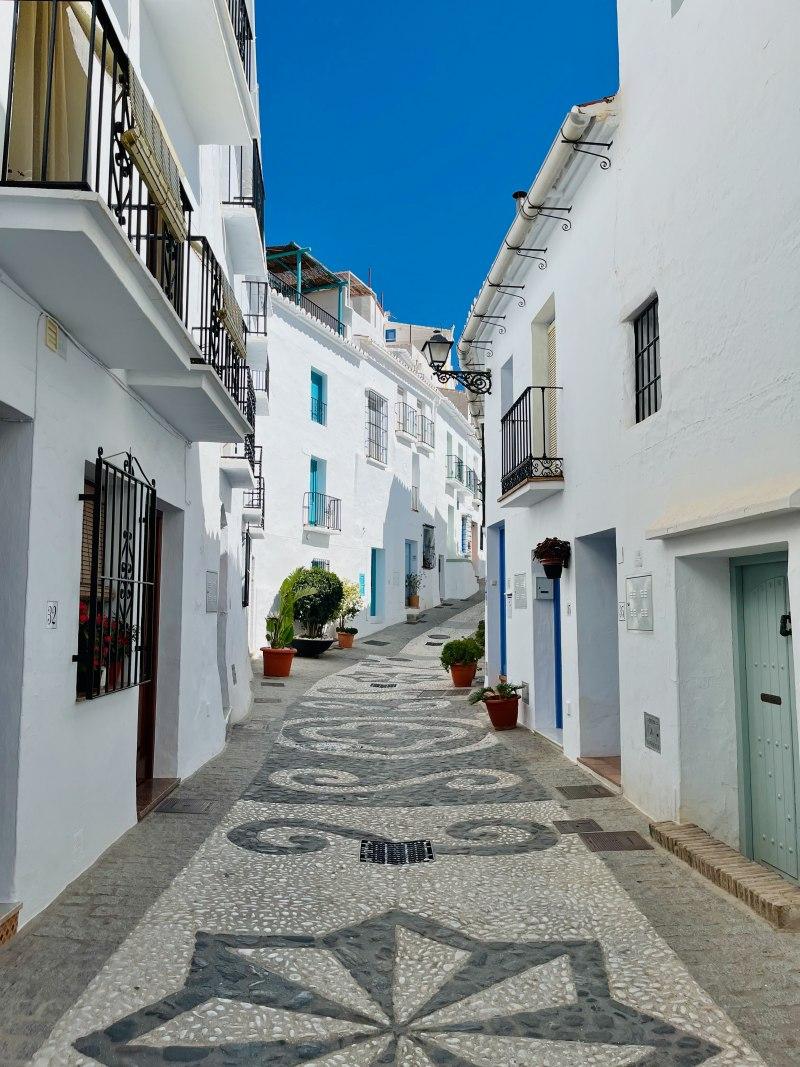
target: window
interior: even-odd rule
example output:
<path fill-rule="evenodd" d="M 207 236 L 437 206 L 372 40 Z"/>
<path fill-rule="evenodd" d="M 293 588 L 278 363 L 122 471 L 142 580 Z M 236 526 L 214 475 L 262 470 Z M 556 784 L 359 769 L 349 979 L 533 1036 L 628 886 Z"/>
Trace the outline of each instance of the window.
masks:
<path fill-rule="evenodd" d="M 397 332 L 396 328 L 386 328 L 385 331 L 385 339 L 386 343 L 396 343 L 397 337 Z"/>
<path fill-rule="evenodd" d="M 434 525 L 423 524 L 423 540 L 422 563 L 423 569 L 434 569 L 436 565 L 435 530 Z"/>
<path fill-rule="evenodd" d="M 633 319 L 635 351 L 635 388 L 636 422 L 639 423 L 660 409 L 661 401 L 660 346 L 658 315 L 658 297 L 651 302 Z"/>
<path fill-rule="evenodd" d="M 311 562 L 311 569 L 315 569 L 327 571 L 330 571 L 330 561 L 325 559 L 313 559 Z"/>
<path fill-rule="evenodd" d="M 366 447 L 368 457 L 381 463 L 386 464 L 388 457 L 388 400 L 371 390 L 367 390 L 367 438 Z"/>
<path fill-rule="evenodd" d="M 248 527 L 243 534 L 243 549 L 244 557 L 242 587 L 242 607 L 249 607 L 250 601 L 251 571 L 252 545 L 250 531 Z"/>
<path fill-rule="evenodd" d="M 471 528 L 469 516 L 463 515 L 461 518 L 461 528 L 460 549 L 462 556 L 469 556 L 471 548 Z"/>
<path fill-rule="evenodd" d="M 310 405 L 310 414 L 312 421 L 325 426 L 327 422 L 326 381 L 326 376 L 312 369 L 310 381 L 311 390 Z"/>

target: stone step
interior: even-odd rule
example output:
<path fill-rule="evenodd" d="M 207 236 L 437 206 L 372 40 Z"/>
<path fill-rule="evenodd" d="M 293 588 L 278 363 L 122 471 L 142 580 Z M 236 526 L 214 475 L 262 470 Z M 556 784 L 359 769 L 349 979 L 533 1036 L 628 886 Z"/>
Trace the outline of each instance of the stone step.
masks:
<path fill-rule="evenodd" d="M 650 824 L 650 834 L 655 841 L 722 889 L 734 896 L 778 928 L 800 930 L 800 888 L 716 839 L 695 824 L 682 824 L 667 821 Z"/>
<path fill-rule="evenodd" d="M 19 914 L 22 906 L 20 902 L 10 903 L 4 903 L 0 902 L 0 946 L 11 940 L 17 934 Z"/>

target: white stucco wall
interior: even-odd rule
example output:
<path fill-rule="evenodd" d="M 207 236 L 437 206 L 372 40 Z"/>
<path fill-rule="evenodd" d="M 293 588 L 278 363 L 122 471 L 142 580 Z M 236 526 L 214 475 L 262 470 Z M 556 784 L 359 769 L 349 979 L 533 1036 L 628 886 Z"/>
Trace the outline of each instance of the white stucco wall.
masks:
<path fill-rule="evenodd" d="M 590 156 L 573 163 L 552 201 L 572 204 L 570 233 L 551 225 L 528 243 L 548 246 L 546 271 L 520 258 L 507 281 L 525 285 L 526 309 L 502 297 L 492 307 L 506 315 L 507 334 L 494 340 L 495 375 L 513 354 L 513 398 L 533 383 L 530 322 L 552 301 L 556 321 L 560 394 L 558 432 L 566 472 L 564 491 L 525 509 L 500 506 L 500 389 L 486 401 L 487 524 L 505 521 L 508 575 L 530 570 L 530 549 L 545 536 L 575 539 L 604 531 L 616 531 L 618 601 L 625 601 L 625 578 L 641 574 L 653 575 L 654 632 L 632 632 L 618 623 L 621 750 L 625 793 L 651 817 L 695 819 L 735 845 L 738 831 L 730 649 L 730 601 L 721 576 L 733 554 L 788 548 L 790 597 L 800 599 L 797 514 L 705 529 L 703 517 L 779 495 L 800 486 L 796 447 L 800 439 L 800 376 L 794 342 L 800 323 L 797 283 L 800 234 L 794 191 L 800 144 L 786 129 L 798 127 L 797 112 L 784 106 L 796 94 L 793 44 L 800 32 L 800 10 L 782 5 L 736 5 L 688 0 L 674 14 L 668 0 L 619 0 L 622 83 L 610 170 L 603 171 Z M 579 718 L 582 699 L 579 663 L 580 553 L 562 579 L 564 749 L 573 759 L 584 753 Z M 635 425 L 632 314 L 656 293 L 659 299 L 663 404 L 658 413 Z M 513 612 L 508 631 L 509 675 L 529 681 L 534 659 L 530 599 L 528 610 Z M 643 713 L 660 717 L 662 752 L 644 748 Z M 647 530 L 679 520 L 697 529 L 667 540 L 647 538 Z M 489 650 L 497 649 L 496 590 L 489 589 Z M 746 152 L 734 130 L 748 131 Z M 689 574 L 704 578 L 693 589 Z"/>

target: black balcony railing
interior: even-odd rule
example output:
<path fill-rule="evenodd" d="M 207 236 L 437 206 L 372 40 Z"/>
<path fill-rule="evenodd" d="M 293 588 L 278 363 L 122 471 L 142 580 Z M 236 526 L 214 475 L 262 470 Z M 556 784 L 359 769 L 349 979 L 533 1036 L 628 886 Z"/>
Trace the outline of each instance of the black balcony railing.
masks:
<path fill-rule="evenodd" d="M 465 484 L 468 491 L 474 493 L 477 477 L 475 471 L 466 465 L 464 469 L 465 473 Z"/>
<path fill-rule="evenodd" d="M 424 415 L 418 412 L 417 425 L 417 434 L 419 442 L 433 449 L 435 441 L 434 421 Z"/>
<path fill-rule="evenodd" d="M 479 501 L 483 501 L 483 482 L 476 477 L 476 479 L 473 491 L 473 495 L 475 500 Z"/>
<path fill-rule="evenodd" d="M 311 420 L 322 425 L 326 425 L 327 421 L 327 404 L 319 398 L 312 396 L 310 399 L 310 414 Z"/>
<path fill-rule="evenodd" d="M 264 393 L 268 398 L 270 381 L 269 364 L 264 370 L 251 370 L 254 391 L 257 393 Z"/>
<path fill-rule="evenodd" d="M 462 458 L 456 455 L 451 454 L 447 456 L 447 480 L 455 481 L 464 484 L 464 463 Z"/>
<path fill-rule="evenodd" d="M 263 476 L 263 447 L 259 445 L 254 447 L 254 464 L 253 468 L 255 481 L 255 489 L 245 492 L 243 500 L 243 508 L 249 511 L 257 511 L 261 514 L 258 521 L 249 520 L 249 525 L 264 526 L 265 510 L 265 484 Z"/>
<path fill-rule="evenodd" d="M 244 441 L 226 445 L 223 451 L 223 456 L 229 458 L 246 459 L 255 474 L 255 434 L 250 434 L 245 436 Z"/>
<path fill-rule="evenodd" d="M 268 286 L 266 282 L 256 281 L 245 281 L 247 311 L 244 316 L 249 335 L 267 335 L 267 328 Z"/>
<path fill-rule="evenodd" d="M 557 402 L 560 387 L 550 386 L 533 386 L 527 388 L 502 418 L 501 427 L 501 494 L 507 493 L 523 482 L 532 479 L 563 478 L 563 460 L 558 454 L 556 426 Z"/>
<path fill-rule="evenodd" d="M 264 184 L 258 142 L 254 139 L 251 146 L 230 146 L 228 150 L 228 162 L 227 187 L 225 203 L 242 205 L 254 209 L 258 220 L 259 232 L 264 237 L 264 213 L 265 197 Z"/>
<path fill-rule="evenodd" d="M 269 275 L 269 285 L 287 299 L 302 307 L 306 312 L 323 323 L 340 336 L 344 336 L 344 324 L 335 316 L 326 311 L 294 287 L 283 281 L 273 274 Z"/>
<path fill-rule="evenodd" d="M 303 511 L 304 525 L 329 530 L 341 531 L 341 499 L 315 492 L 308 492 L 304 494 Z"/>
<path fill-rule="evenodd" d="M 396 406 L 397 423 L 396 428 L 398 432 L 403 433 L 415 438 L 417 437 L 417 424 L 418 414 L 417 409 L 404 402 L 398 402 Z"/>
<path fill-rule="evenodd" d="M 190 314 L 193 319 L 192 332 L 196 343 L 202 355 L 202 361 L 212 367 L 251 425 L 255 422 L 255 394 L 250 370 L 243 356 L 242 347 L 246 340 L 246 331 L 238 305 L 233 302 L 225 275 L 205 237 L 192 237 L 190 241 L 192 248 L 191 260 L 199 275 L 199 282 L 192 288 L 193 298 Z"/>
<path fill-rule="evenodd" d="M 131 96 L 132 69 L 101 0 L 90 0 L 80 6 L 86 24 L 78 20 L 67 0 L 27 0 L 15 3 L 10 71 L 0 70 L 0 80 L 9 86 L 0 186 L 87 190 L 102 196 L 136 252 L 142 258 L 176 312 L 185 321 L 186 279 L 186 244 L 166 225 L 164 211 L 156 204 L 122 139 L 134 125 Z M 187 232 L 191 229 L 191 211 L 183 187 L 179 188 L 180 204 L 175 207 Z M 84 49 L 74 42 L 85 34 Z"/>
<path fill-rule="evenodd" d="M 242 62 L 248 86 L 252 89 L 253 57 L 253 33 L 247 8 L 246 0 L 227 0 L 227 4 L 233 26 L 239 52 Z"/>

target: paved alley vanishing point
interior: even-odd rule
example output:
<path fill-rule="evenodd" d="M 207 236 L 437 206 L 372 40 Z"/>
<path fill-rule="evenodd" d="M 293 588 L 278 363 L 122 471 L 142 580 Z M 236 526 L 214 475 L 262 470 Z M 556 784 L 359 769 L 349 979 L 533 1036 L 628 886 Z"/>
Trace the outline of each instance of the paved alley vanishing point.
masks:
<path fill-rule="evenodd" d="M 536 775 L 540 766 L 564 785 L 587 780 L 560 757 L 531 758 L 534 740 L 521 730 L 506 738 L 492 733 L 484 714 L 452 689 L 438 662 L 440 642 L 475 625 L 479 604 L 443 625 L 415 636 L 398 655 L 381 655 L 379 637 L 372 641 L 375 653 L 317 682 L 291 707 L 259 773 L 188 864 L 68 1011 L 34 1061 L 37 1067 L 178 1063 L 275 1065 L 452 1067 L 548 1064 L 756 1065 L 762 1062 L 636 907 L 606 866 L 573 832 L 558 833 L 554 823 L 590 813 L 608 830 L 619 798 L 565 805 Z M 371 862 L 368 841 L 431 841 L 432 857 L 421 847 L 404 866 Z M 258 718 L 236 729 L 243 744 L 264 744 L 264 722 Z"/>

